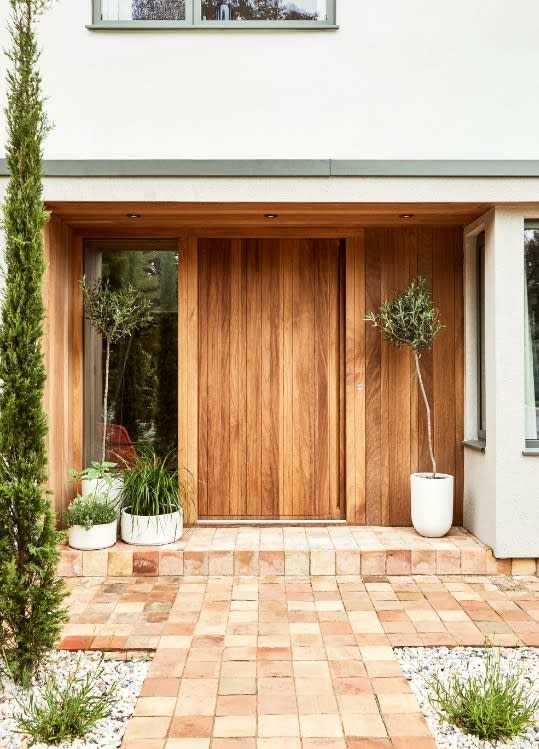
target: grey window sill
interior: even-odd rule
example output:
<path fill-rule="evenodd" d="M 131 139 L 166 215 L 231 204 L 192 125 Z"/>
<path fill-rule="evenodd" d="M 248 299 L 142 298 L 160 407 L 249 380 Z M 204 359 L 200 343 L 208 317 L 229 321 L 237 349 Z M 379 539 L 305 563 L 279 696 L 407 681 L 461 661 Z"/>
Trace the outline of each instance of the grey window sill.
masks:
<path fill-rule="evenodd" d="M 461 445 L 469 449 L 483 453 L 485 453 L 486 447 L 486 441 L 482 440 L 465 440 L 461 442 Z"/>
<path fill-rule="evenodd" d="M 538 457 L 539 457 L 539 448 L 530 448 L 523 449 L 522 454 L 523 456 Z"/>
<path fill-rule="evenodd" d="M 172 22 L 151 22 L 143 21 L 105 22 L 89 24 L 85 27 L 91 30 L 115 31 L 132 30 L 187 31 L 216 30 L 233 31 L 244 30 L 303 30 L 318 31 L 337 30 L 340 26 L 333 24 L 302 22 L 285 22 L 281 21 L 271 22 L 232 22 L 228 23 L 208 22 L 196 24 L 185 22 L 176 23 Z"/>

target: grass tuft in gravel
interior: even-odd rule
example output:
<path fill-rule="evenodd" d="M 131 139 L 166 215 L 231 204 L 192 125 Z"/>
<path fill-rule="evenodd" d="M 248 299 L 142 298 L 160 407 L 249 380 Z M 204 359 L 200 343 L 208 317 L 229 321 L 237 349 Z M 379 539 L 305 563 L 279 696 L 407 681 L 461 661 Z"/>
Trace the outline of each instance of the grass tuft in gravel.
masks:
<path fill-rule="evenodd" d="M 505 741 L 522 736 L 535 722 L 534 718 L 539 708 L 539 699 L 533 698 L 529 691 L 522 685 L 522 676 L 518 668 L 508 672 L 503 669 L 498 658 L 488 649 L 485 656 L 485 668 L 483 674 L 475 675 L 455 673 L 445 680 L 438 675 L 425 681 L 432 692 L 429 698 L 432 707 L 439 718 L 457 727 L 466 733 L 492 743 L 501 739 Z"/>
<path fill-rule="evenodd" d="M 78 669 L 68 676 L 64 685 L 58 685 L 54 674 L 47 675 L 40 693 L 31 693 L 26 700 L 18 697 L 17 702 L 20 711 L 14 717 L 20 730 L 28 735 L 30 747 L 37 742 L 55 745 L 65 741 L 71 742 L 86 735 L 99 720 L 110 717 L 115 701 L 113 695 L 115 684 L 103 690 L 98 686 L 104 671 L 102 663 L 95 672 L 87 673 L 81 680 L 78 676 Z"/>

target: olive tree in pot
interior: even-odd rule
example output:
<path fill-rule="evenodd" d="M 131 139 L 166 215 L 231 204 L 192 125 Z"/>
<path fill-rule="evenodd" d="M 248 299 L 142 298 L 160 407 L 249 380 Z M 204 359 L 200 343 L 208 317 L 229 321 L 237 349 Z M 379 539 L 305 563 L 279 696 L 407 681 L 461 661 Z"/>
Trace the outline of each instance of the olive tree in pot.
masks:
<path fill-rule="evenodd" d="M 397 292 L 392 298 L 384 302 L 377 313 L 371 311 L 365 319 L 379 329 L 384 338 L 397 348 L 408 347 L 414 357 L 415 369 L 426 411 L 429 452 L 433 470 L 429 472 L 411 474 L 411 511 L 413 525 L 417 532 L 426 537 L 440 537 L 445 535 L 452 526 L 453 508 L 454 477 L 448 474 L 438 472 L 433 447 L 432 422 L 431 411 L 423 380 L 420 361 L 422 352 L 431 348 L 433 340 L 443 327 L 424 278 L 420 276 L 405 289 Z"/>
<path fill-rule="evenodd" d="M 121 496 L 122 509 L 121 514 L 121 538 L 125 543 L 148 545 L 161 545 L 171 543 L 179 539 L 183 532 L 183 505 L 191 498 L 189 473 L 180 474 L 173 452 L 164 457 L 157 455 L 154 450 L 148 448 L 139 454 L 136 463 L 125 472 L 124 484 Z"/>
<path fill-rule="evenodd" d="M 110 357 L 112 346 L 135 332 L 148 326 L 152 319 L 152 303 L 144 297 L 141 291 L 130 285 L 115 289 L 110 286 L 108 280 L 98 279 L 90 286 L 85 276 L 81 282 L 86 317 L 105 342 L 105 373 L 103 395 L 103 427 L 100 463 L 93 463 L 91 467 L 85 469 L 88 475 L 81 477 L 99 482 L 114 464 L 106 461 Z M 89 492 L 96 492 L 97 485 L 89 487 Z"/>

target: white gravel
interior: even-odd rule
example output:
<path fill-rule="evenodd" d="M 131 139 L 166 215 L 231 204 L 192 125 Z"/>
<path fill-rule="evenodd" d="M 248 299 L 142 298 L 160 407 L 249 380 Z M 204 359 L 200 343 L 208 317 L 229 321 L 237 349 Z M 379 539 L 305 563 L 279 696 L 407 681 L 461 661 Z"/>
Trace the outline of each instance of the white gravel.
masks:
<path fill-rule="evenodd" d="M 109 718 L 99 721 L 85 738 L 56 745 L 56 749 L 113 749 L 120 746 L 127 722 L 134 710 L 149 664 L 147 660 L 116 660 L 108 659 L 103 661 L 103 675 L 98 686 L 104 689 L 116 682 L 115 695 L 115 705 Z M 52 651 L 34 687 L 34 691 L 38 692 L 43 682 L 43 675 L 54 670 L 59 684 L 65 683 L 65 675 L 73 672 L 78 667 L 78 675 L 82 678 L 88 673 L 96 670 L 100 664 L 101 653 L 91 653 L 60 651 Z M 14 697 L 18 688 L 7 678 L 0 686 L 0 749 L 25 749 L 29 744 L 27 737 L 19 732 L 12 714 L 19 710 Z M 41 743 L 34 743 L 35 749 L 44 749 L 52 745 Z"/>
<path fill-rule="evenodd" d="M 441 723 L 435 715 L 428 699 L 428 685 L 424 682 L 437 674 L 442 678 L 459 673 L 463 675 L 484 673 L 485 649 L 468 647 L 446 648 L 420 648 L 406 647 L 395 649 L 395 653 L 417 699 L 437 744 L 440 749 L 475 749 L 493 745 L 467 734 L 445 722 Z M 516 668 L 523 674 L 523 683 L 535 698 L 539 698 L 539 648 L 492 648 L 500 659 L 501 667 L 510 670 Z M 539 714 L 534 726 L 521 738 L 508 743 L 498 742 L 495 746 L 500 748 L 509 746 L 530 749 L 539 747 Z"/>

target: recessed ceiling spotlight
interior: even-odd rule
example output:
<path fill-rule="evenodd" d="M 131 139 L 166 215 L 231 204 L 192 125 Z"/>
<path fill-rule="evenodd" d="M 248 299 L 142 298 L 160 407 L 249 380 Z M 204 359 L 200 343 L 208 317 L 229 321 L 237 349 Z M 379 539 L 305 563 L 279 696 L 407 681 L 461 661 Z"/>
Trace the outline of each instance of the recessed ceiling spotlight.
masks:
<path fill-rule="evenodd" d="M 410 219 L 414 218 L 414 214 L 409 213 L 405 213 L 400 215 L 400 217 L 403 219 Z"/>
<path fill-rule="evenodd" d="M 278 214 L 268 213 L 269 214 L 264 214 L 264 218 L 269 219 L 274 219 L 278 218 Z"/>
<path fill-rule="evenodd" d="M 141 214 L 137 213 L 130 213 L 126 214 L 126 216 L 131 219 L 136 219 L 141 218 Z"/>

